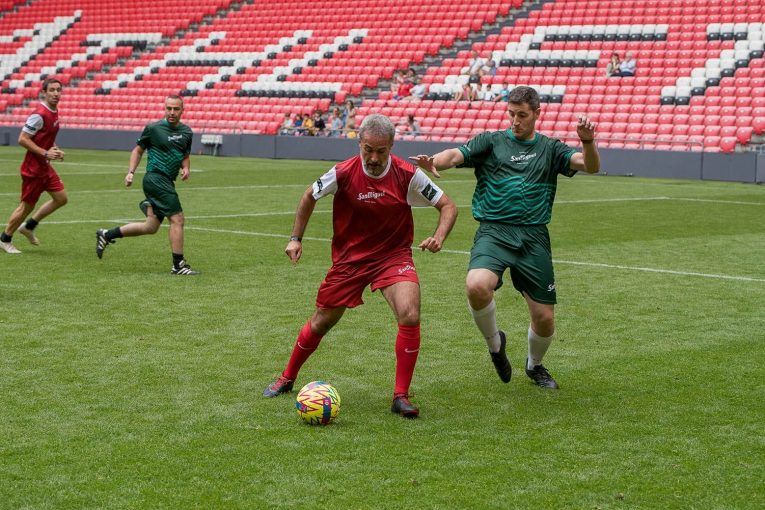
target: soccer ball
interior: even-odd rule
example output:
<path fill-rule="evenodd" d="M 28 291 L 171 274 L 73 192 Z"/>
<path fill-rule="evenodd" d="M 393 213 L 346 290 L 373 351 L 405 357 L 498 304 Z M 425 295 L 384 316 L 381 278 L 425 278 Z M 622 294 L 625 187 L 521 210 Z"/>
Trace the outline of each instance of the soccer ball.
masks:
<path fill-rule="evenodd" d="M 296 409 L 299 416 L 307 423 L 311 425 L 324 425 L 328 424 L 336 417 L 339 412 L 341 400 L 338 392 L 332 385 L 322 381 L 314 381 L 304 386 L 297 395 L 296 404 Z"/>

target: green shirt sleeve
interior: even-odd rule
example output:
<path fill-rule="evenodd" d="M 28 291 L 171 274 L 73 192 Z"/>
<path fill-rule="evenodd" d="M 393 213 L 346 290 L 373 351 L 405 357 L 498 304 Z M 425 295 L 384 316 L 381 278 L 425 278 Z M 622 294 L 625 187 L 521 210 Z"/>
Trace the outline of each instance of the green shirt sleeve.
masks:
<path fill-rule="evenodd" d="M 149 125 L 146 125 L 143 130 L 141 134 L 137 140 L 136 144 L 144 149 L 148 149 L 151 145 L 151 130 Z"/>
<path fill-rule="evenodd" d="M 193 132 L 190 127 L 189 129 L 187 126 L 188 134 L 188 139 L 186 145 L 184 149 L 184 156 L 188 156 L 191 153 L 193 136 Z"/>
<path fill-rule="evenodd" d="M 577 173 L 577 170 L 571 169 L 570 166 L 570 160 L 572 156 L 576 151 L 576 150 L 555 138 L 553 148 L 553 163 L 555 172 L 570 177 Z"/>
<path fill-rule="evenodd" d="M 463 155 L 465 161 L 457 167 L 474 167 L 481 163 L 491 151 L 492 147 L 490 132 L 484 132 L 471 139 L 465 144 L 458 148 Z"/>

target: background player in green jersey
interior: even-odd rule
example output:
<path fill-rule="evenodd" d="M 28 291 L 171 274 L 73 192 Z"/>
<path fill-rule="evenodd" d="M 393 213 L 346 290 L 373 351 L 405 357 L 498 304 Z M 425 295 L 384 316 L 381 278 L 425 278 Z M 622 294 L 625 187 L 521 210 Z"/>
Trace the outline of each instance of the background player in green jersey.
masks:
<path fill-rule="evenodd" d="M 576 131 L 584 148 L 581 153 L 557 140 L 536 132 L 536 122 L 540 114 L 539 95 L 531 87 L 516 87 L 509 95 L 508 110 L 511 123 L 510 129 L 479 134 L 460 147 L 446 150 L 431 156 L 421 155 L 411 158 L 422 168 L 440 177 L 438 172 L 455 166 L 473 166 L 477 181 L 472 201 L 472 214 L 480 224 L 475 236 L 466 282 L 466 289 L 470 309 L 477 326 L 486 339 L 492 360 L 501 380 L 509 383 L 512 373 L 511 365 L 505 353 L 506 336 L 497 326 L 494 292 L 503 285 L 502 275 L 509 267 L 512 283 L 527 301 L 530 317 L 526 374 L 538 385 L 545 388 L 559 388 L 557 383 L 542 364 L 542 359 L 553 339 L 555 331 L 554 312 L 556 293 L 549 234 L 546 226 L 550 221 L 559 173 L 571 178 L 578 170 L 596 174 L 600 168 L 600 158 L 594 141 L 595 125 L 584 115 L 577 120 Z"/>
<path fill-rule="evenodd" d="M 169 236 L 173 260 L 171 275 L 195 275 L 200 273 L 192 270 L 183 255 L 184 231 L 184 215 L 175 187 L 175 180 L 179 174 L 184 181 L 190 177 L 190 155 L 192 140 L 192 130 L 180 121 L 183 111 L 183 101 L 179 96 L 171 95 L 165 99 L 165 118 L 158 122 L 147 125 L 138 140 L 136 146 L 131 153 L 128 172 L 124 180 L 126 186 L 131 186 L 135 171 L 140 162 L 144 152 L 148 150 L 148 161 L 143 183 L 145 199 L 138 205 L 146 215 L 146 220 L 141 223 L 132 223 L 109 230 L 100 228 L 96 233 L 96 253 L 100 259 L 107 245 L 113 243 L 116 238 L 138 236 L 156 233 L 165 216 L 170 223 Z"/>

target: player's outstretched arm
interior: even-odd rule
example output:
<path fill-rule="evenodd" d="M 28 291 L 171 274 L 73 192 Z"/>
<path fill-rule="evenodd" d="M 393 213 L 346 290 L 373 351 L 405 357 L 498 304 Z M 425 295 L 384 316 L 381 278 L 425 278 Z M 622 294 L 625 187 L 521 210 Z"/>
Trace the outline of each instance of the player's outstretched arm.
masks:
<path fill-rule="evenodd" d="M 439 212 L 439 221 L 436 230 L 433 235 L 425 239 L 419 244 L 419 248 L 424 251 L 425 250 L 435 253 L 441 250 L 446 239 L 455 224 L 458 213 L 458 208 L 444 192 L 435 207 Z"/>
<path fill-rule="evenodd" d="M 419 155 L 408 158 L 419 167 L 440 179 L 439 171 L 448 169 L 463 163 L 464 157 L 459 149 L 454 148 L 442 151 L 432 156 L 424 155 Z"/>
<path fill-rule="evenodd" d="M 593 174 L 599 172 L 600 168 L 600 159 L 595 140 L 595 123 L 591 122 L 586 116 L 581 116 L 577 123 L 577 134 L 582 142 L 583 148 L 581 153 L 577 152 L 571 158 L 570 165 L 571 169 L 582 171 Z"/>
<path fill-rule="evenodd" d="M 316 201 L 313 196 L 313 186 L 311 185 L 306 190 L 302 196 L 298 205 L 290 239 L 285 249 L 285 253 L 289 257 L 293 264 L 297 264 L 302 254 L 302 238 L 309 220 L 315 207 Z"/>

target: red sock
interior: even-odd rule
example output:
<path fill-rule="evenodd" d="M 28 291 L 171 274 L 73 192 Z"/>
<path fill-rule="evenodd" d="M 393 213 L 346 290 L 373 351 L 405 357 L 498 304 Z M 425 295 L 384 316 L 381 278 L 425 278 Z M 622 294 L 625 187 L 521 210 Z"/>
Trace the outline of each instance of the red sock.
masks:
<path fill-rule="evenodd" d="M 395 347 L 396 357 L 396 369 L 395 378 L 394 395 L 408 394 L 420 347 L 420 325 L 408 326 L 399 324 Z"/>
<path fill-rule="evenodd" d="M 316 335 L 312 333 L 309 319 L 302 328 L 298 336 L 289 361 L 282 375 L 288 379 L 295 380 L 300 369 L 305 362 L 318 347 L 323 335 Z"/>

